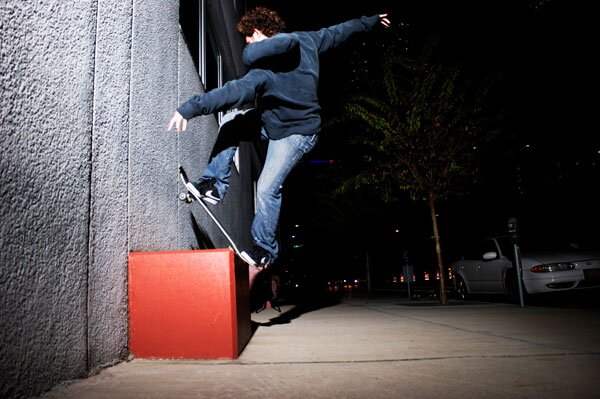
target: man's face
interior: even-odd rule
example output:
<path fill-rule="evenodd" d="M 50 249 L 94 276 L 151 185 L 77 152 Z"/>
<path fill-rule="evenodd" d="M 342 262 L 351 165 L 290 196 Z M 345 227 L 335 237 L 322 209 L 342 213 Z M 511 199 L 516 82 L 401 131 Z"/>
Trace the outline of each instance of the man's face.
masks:
<path fill-rule="evenodd" d="M 246 44 L 249 44 L 261 41 L 267 38 L 260 30 L 256 29 L 254 29 L 253 34 L 250 36 L 245 36 Z"/>

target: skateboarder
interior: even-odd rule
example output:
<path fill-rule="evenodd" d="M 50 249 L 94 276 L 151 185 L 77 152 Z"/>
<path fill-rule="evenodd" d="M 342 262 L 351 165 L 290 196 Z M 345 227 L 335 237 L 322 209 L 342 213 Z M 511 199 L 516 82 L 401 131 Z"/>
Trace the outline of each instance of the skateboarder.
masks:
<path fill-rule="evenodd" d="M 247 44 L 243 55 L 244 63 L 251 69 L 243 78 L 227 82 L 224 86 L 192 97 L 178 108 L 168 125 L 168 130 L 174 129 L 178 132 L 186 130 L 188 120 L 194 117 L 237 108 L 257 100 L 261 128 L 260 133 L 261 140 L 268 140 L 268 149 L 263 169 L 258 181 L 256 211 L 251 230 L 254 245 L 252 250 L 242 252 L 247 262 L 253 265 L 266 266 L 277 258 L 279 250 L 276 234 L 281 204 L 281 187 L 287 176 L 303 155 L 315 146 L 321 126 L 320 111 L 317 95 L 319 72 L 319 54 L 332 48 L 347 40 L 352 34 L 369 31 L 379 23 L 385 27 L 391 26 L 386 13 L 352 20 L 317 31 L 284 33 L 285 24 L 276 12 L 265 7 L 256 7 L 243 16 L 237 26 L 239 32 L 244 35 Z M 208 202 L 216 204 L 223 198 L 227 189 L 230 164 L 235 152 L 235 145 L 223 149 L 212 157 L 199 182 L 189 184 L 188 188 Z M 293 53 L 298 55 L 296 63 L 282 68 L 277 64 L 278 59 Z"/>

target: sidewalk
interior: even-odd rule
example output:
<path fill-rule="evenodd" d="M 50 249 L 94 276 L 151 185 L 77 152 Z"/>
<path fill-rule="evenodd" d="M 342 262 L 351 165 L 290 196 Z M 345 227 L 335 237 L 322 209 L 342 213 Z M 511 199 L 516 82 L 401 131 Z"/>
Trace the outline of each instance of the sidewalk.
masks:
<path fill-rule="evenodd" d="M 98 375 L 57 388 L 41 397 L 45 399 L 198 398 L 451 398 L 600 398 L 600 311 L 596 308 L 583 310 L 552 307 L 520 307 L 504 303 L 452 303 L 443 307 L 435 300 L 410 301 L 397 295 L 355 297 L 320 307 L 286 305 L 281 308 L 282 314 L 271 308 L 251 316 L 258 326 L 249 344 L 238 360 L 205 361 L 147 360 L 135 359 L 104 370 Z"/>

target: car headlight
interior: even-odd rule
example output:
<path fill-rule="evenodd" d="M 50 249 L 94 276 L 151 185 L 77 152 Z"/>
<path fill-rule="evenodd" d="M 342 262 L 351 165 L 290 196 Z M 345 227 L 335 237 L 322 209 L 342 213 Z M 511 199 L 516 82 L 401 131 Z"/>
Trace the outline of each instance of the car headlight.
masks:
<path fill-rule="evenodd" d="M 570 262 L 561 262 L 557 263 L 554 263 L 538 265 L 531 268 L 530 269 L 531 272 L 538 273 L 555 272 L 573 270 L 575 269 L 575 265 Z"/>

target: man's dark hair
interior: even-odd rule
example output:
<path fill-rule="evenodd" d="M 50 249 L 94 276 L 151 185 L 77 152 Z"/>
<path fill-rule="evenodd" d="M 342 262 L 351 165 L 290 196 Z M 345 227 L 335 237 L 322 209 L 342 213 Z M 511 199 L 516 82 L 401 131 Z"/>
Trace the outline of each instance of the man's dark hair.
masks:
<path fill-rule="evenodd" d="M 245 36 L 252 36 L 255 28 L 262 32 L 265 36 L 270 37 L 284 30 L 285 28 L 285 23 L 275 11 L 262 6 L 257 6 L 245 14 L 237 24 L 237 28 L 240 33 Z"/>

